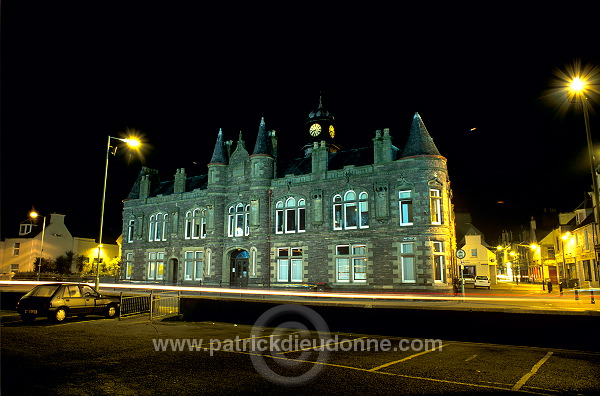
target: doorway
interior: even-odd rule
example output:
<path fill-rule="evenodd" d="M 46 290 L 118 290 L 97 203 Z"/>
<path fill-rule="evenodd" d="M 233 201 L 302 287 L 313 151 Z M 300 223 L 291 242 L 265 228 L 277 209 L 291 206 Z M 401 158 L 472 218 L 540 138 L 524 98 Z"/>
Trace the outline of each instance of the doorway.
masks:
<path fill-rule="evenodd" d="M 177 259 L 173 258 L 170 263 L 172 270 L 172 277 L 171 281 L 175 286 L 178 282 L 178 272 L 179 268 L 178 261 Z"/>
<path fill-rule="evenodd" d="M 242 249 L 237 249 L 232 251 L 230 255 L 230 286 L 235 287 L 246 287 L 248 284 L 249 255 L 247 251 Z"/>

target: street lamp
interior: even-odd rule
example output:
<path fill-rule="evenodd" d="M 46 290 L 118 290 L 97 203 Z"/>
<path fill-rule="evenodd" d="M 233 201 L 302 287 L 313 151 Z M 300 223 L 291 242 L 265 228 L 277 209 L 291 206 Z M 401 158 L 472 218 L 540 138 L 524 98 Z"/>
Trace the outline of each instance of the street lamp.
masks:
<path fill-rule="evenodd" d="M 41 240 L 40 249 L 40 255 L 38 264 L 38 268 L 37 281 L 40 281 L 40 277 L 42 261 L 43 253 L 43 248 L 45 232 L 46 217 L 40 215 L 36 212 L 32 210 L 29 214 L 30 217 L 34 219 L 41 216 L 43 219 L 43 223 Z"/>
<path fill-rule="evenodd" d="M 107 182 L 109 160 L 111 145 L 111 139 L 119 140 L 126 143 L 129 147 L 133 148 L 137 148 L 142 144 L 139 140 L 135 138 L 120 138 L 108 136 L 107 143 L 105 168 L 103 188 L 101 208 L 100 227 L 99 237 L 98 244 L 98 255 L 96 263 L 95 286 L 96 293 L 99 289 L 99 267 L 101 256 L 102 243 L 103 233 L 104 213 Z M 116 151 L 116 147 L 113 153 L 113 155 Z"/>
<path fill-rule="evenodd" d="M 600 204 L 597 181 L 595 170 L 595 160 L 593 152 L 594 150 L 590 129 L 588 108 L 589 104 L 586 94 L 588 90 L 588 83 L 587 79 L 576 76 L 570 81 L 569 90 L 571 101 L 581 103 L 584 119 L 590 167 L 592 178 L 592 184 L 593 210 L 595 223 L 593 228 L 594 234 L 594 245 L 598 245 L 598 226 L 600 222 L 598 210 L 598 205 Z"/>

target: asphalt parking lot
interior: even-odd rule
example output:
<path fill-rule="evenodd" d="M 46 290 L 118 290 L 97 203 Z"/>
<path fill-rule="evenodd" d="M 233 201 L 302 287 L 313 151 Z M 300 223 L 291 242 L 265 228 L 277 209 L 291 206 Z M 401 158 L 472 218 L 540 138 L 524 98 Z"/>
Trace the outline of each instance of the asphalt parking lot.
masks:
<path fill-rule="evenodd" d="M 53 394 L 60 395 L 91 395 L 222 394 L 240 393 L 251 394 L 354 394 L 358 393 L 433 394 L 522 392 L 543 395 L 568 394 L 596 394 L 600 392 L 600 354 L 595 352 L 440 340 L 426 349 L 424 339 L 333 332 L 325 334 L 289 329 L 283 326 L 256 329 L 249 325 L 213 322 L 149 321 L 144 318 L 113 320 L 90 317 L 69 319 L 56 325 L 40 319 L 30 326 L 18 321 L 2 324 L 1 333 L 2 362 L 2 393 L 13 395 Z M 289 341 L 290 348 L 280 353 L 258 351 L 242 340 L 272 340 Z M 326 341 L 329 348 L 313 348 L 324 344 L 301 345 L 302 339 Z"/>

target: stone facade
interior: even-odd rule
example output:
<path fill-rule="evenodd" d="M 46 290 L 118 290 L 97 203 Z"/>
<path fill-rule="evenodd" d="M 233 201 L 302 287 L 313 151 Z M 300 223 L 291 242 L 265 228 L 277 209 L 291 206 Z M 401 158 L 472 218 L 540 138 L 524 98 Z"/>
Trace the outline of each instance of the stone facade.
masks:
<path fill-rule="evenodd" d="M 306 157 L 285 162 L 273 130 L 268 132 L 262 119 L 253 152 L 247 151 L 241 133 L 231 154 L 220 130 L 207 175 L 187 176 L 184 169 L 178 169 L 172 181 L 160 182 L 156 171 L 144 167 L 124 204 L 122 257 L 125 267 L 122 272 L 124 279 L 172 284 L 247 287 L 272 287 L 326 283 L 335 290 L 448 290 L 453 275 L 455 242 L 450 183 L 445 158 L 439 154 L 419 115 L 415 114 L 404 151 L 394 147 L 388 130 L 376 131 L 372 147 L 342 151 L 334 142 L 334 118 L 321 106 L 307 118 L 307 130 L 317 121 L 329 135 L 324 139 L 314 133 L 307 133 Z"/>

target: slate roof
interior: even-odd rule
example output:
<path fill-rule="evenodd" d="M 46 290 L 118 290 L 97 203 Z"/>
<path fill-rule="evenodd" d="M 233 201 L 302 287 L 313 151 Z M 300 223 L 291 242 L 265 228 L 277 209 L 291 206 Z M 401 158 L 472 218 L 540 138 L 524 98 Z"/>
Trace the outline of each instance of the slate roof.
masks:
<path fill-rule="evenodd" d="M 272 149 L 271 151 L 271 146 L 269 137 L 266 128 L 264 117 L 262 117 L 261 120 L 257 137 L 253 153 L 251 154 L 255 155 L 262 154 L 271 155 Z"/>
<path fill-rule="evenodd" d="M 402 157 L 425 155 L 440 155 L 440 154 L 436 146 L 428 132 L 419 114 L 415 113 L 407 142 L 403 151 Z"/>
<path fill-rule="evenodd" d="M 227 164 L 227 157 L 225 148 L 224 144 L 222 128 L 221 130 L 220 128 L 217 139 L 213 153 L 210 163 L 212 164 L 214 163 Z"/>

